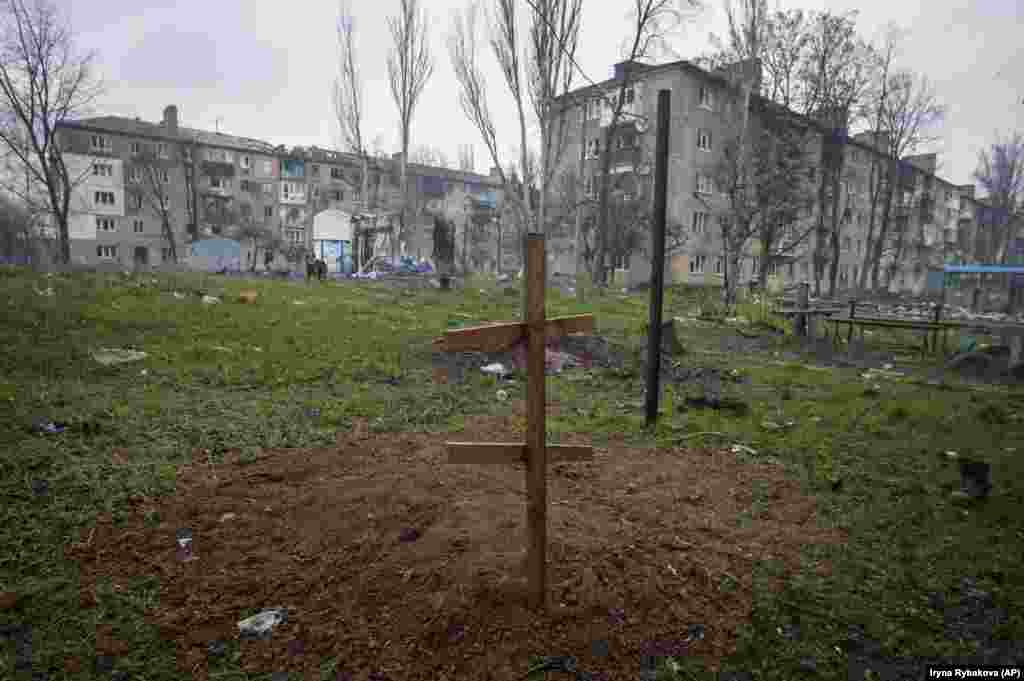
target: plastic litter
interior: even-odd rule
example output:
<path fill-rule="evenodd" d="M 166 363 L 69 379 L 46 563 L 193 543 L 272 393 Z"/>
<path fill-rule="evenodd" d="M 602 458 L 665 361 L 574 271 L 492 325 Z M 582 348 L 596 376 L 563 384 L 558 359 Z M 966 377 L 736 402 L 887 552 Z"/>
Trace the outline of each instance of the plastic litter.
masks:
<path fill-rule="evenodd" d="M 403 528 L 400 532 L 399 539 L 401 542 L 406 543 L 416 541 L 420 536 L 420 532 L 415 528 Z"/>
<path fill-rule="evenodd" d="M 481 367 L 481 372 L 488 374 L 496 375 L 500 377 L 506 376 L 511 373 L 502 363 L 494 363 Z"/>
<path fill-rule="evenodd" d="M 177 533 L 177 559 L 181 562 L 190 562 L 198 558 L 193 554 L 192 535 L 191 531 L 187 529 L 180 529 Z"/>
<path fill-rule="evenodd" d="M 118 349 L 102 348 L 93 353 L 94 360 L 103 365 L 108 366 L 136 361 L 146 358 L 148 353 L 125 349 Z"/>
<path fill-rule="evenodd" d="M 743 453 L 751 455 L 756 455 L 757 451 L 747 446 L 739 444 L 734 444 L 731 448 L 731 453 L 736 454 Z"/>
<path fill-rule="evenodd" d="M 509 396 L 507 391 L 503 390 L 498 390 L 496 394 L 497 401 L 503 402 L 507 401 Z"/>
<path fill-rule="evenodd" d="M 67 424 L 60 422 L 56 422 L 44 420 L 41 420 L 34 423 L 31 429 L 32 432 L 43 435 L 46 434 L 58 434 L 63 432 L 67 428 Z"/>
<path fill-rule="evenodd" d="M 287 620 L 287 611 L 283 608 L 273 608 L 261 612 L 255 615 L 238 622 L 238 626 L 241 638 L 266 638 L 270 636 L 273 628 Z"/>
<path fill-rule="evenodd" d="M 204 295 L 202 298 L 202 302 L 205 304 L 217 304 L 221 303 L 221 299 L 217 297 L 208 295 Z"/>
<path fill-rule="evenodd" d="M 177 299 L 183 299 L 187 296 L 183 293 L 175 291 L 174 293 L 173 291 L 173 296 Z"/>

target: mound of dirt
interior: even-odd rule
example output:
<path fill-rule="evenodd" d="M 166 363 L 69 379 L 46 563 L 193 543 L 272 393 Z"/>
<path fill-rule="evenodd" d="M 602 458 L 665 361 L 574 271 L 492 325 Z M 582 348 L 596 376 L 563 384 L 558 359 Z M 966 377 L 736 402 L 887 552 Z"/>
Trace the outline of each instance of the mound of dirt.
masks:
<path fill-rule="evenodd" d="M 156 575 L 160 582 L 158 604 L 146 616 L 177 649 L 181 671 L 189 678 L 208 679 L 207 645 L 213 640 L 238 640 L 238 621 L 265 608 L 285 607 L 288 615 L 268 640 L 240 641 L 241 665 L 249 672 L 287 671 L 318 679 L 319 664 L 335 656 L 355 678 L 418 680 L 522 679 L 530 655 L 576 655 L 582 669 L 617 679 L 635 678 L 646 641 L 683 641 L 691 625 L 704 625 L 705 637 L 690 645 L 692 654 L 713 669 L 734 649 L 737 628 L 750 616 L 753 564 L 776 559 L 791 572 L 808 544 L 843 542 L 842 532 L 816 527 L 814 502 L 775 465 L 741 463 L 726 450 L 597 449 L 593 462 L 553 465 L 549 467 L 548 604 L 542 612 L 528 609 L 521 567 L 525 544 L 524 470 L 522 466 L 448 465 L 442 435 L 414 434 L 371 435 L 362 421 L 352 433 L 339 433 L 336 446 L 326 449 L 270 452 L 248 465 L 232 455 L 219 465 L 194 464 L 180 469 L 175 497 L 140 501 L 135 513 L 120 527 L 101 517 L 89 542 L 70 546 L 67 555 L 80 564 L 83 605 L 93 604 L 96 582 L 105 575 L 119 581 L 137 575 Z M 470 417 L 456 440 L 521 440 L 520 414 L 502 417 Z M 751 481 L 758 479 L 772 501 L 757 518 L 738 520 L 753 502 Z M 176 560 L 176 531 L 191 530 L 195 560 Z M 145 525 L 146 510 L 159 511 L 159 526 Z"/>

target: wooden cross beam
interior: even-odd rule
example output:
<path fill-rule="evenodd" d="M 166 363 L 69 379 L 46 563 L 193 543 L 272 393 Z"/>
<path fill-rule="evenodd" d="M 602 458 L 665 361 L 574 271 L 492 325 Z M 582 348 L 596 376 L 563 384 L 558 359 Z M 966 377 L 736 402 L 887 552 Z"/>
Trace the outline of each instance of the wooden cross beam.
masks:
<path fill-rule="evenodd" d="M 546 470 L 549 452 L 555 461 L 580 461 L 593 459 L 593 450 L 590 446 L 568 445 L 550 445 L 546 443 L 545 344 L 547 340 L 571 333 L 590 332 L 594 329 L 593 315 L 583 315 L 545 320 L 545 244 L 543 234 L 526 234 L 526 293 L 524 303 L 523 321 L 446 331 L 442 348 L 446 351 L 480 351 L 495 352 L 509 349 L 525 337 L 527 344 L 526 443 L 510 443 L 447 442 L 449 463 L 526 463 L 528 545 L 527 550 L 527 573 L 533 607 L 544 607 L 546 592 L 546 537 L 547 533 Z"/>

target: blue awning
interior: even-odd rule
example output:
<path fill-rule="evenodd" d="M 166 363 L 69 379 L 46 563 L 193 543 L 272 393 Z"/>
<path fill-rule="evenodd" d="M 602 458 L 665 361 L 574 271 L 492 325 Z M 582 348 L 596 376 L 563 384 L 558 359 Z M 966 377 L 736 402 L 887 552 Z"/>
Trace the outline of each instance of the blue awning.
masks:
<path fill-rule="evenodd" d="M 1011 273 L 1024 274 L 1024 266 L 1007 266 L 985 265 L 946 265 L 943 270 L 947 273 Z"/>

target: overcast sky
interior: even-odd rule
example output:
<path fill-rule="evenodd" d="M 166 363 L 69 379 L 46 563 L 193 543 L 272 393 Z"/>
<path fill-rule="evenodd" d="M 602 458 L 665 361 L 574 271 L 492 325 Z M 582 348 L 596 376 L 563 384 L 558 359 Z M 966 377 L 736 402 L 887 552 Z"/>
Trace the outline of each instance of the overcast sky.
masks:
<path fill-rule="evenodd" d="M 241 135 L 263 139 L 275 144 L 332 146 L 340 143 L 328 89 L 336 73 L 336 4 L 330 0 L 300 0 L 269 2 L 225 0 L 58 0 L 70 17 L 80 47 L 98 50 L 100 70 L 109 88 L 97 107 L 98 113 L 159 120 L 165 104 L 177 104 L 182 124 Z M 979 150 L 991 141 L 997 131 L 1024 130 L 1024 52 L 1019 43 L 1024 27 L 1023 0 L 858 0 L 785 0 L 781 6 L 840 11 L 860 7 L 859 26 L 864 37 L 876 38 L 890 21 L 908 29 L 899 63 L 929 76 L 949 111 L 935 150 L 940 154 L 940 176 L 959 184 L 970 182 Z M 461 113 L 445 41 L 451 11 L 465 6 L 466 0 L 430 0 L 425 3 L 431 18 L 431 41 L 437 66 L 414 117 L 411 144 L 438 147 L 455 163 L 459 144 L 474 143 L 478 173 L 492 166 L 477 133 Z M 397 117 L 387 84 L 385 60 L 390 39 L 384 19 L 396 11 L 400 0 L 353 0 L 365 84 L 368 136 L 390 153 L 399 149 Z M 594 81 L 607 77 L 628 27 L 626 16 L 632 0 L 585 0 L 578 61 Z M 516 120 L 490 52 L 482 49 L 504 164 L 516 154 Z M 707 10 L 674 39 L 672 46 L 681 58 L 691 58 L 706 49 L 708 32 L 721 32 L 725 22 L 721 0 L 706 0 Z"/>

